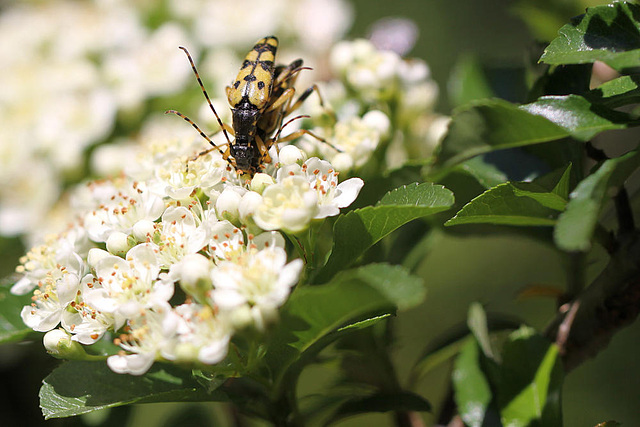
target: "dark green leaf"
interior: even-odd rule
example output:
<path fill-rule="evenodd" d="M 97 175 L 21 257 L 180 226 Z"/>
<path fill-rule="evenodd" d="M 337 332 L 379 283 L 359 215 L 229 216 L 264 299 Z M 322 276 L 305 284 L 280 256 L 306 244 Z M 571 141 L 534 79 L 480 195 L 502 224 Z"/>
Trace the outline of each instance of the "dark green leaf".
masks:
<path fill-rule="evenodd" d="M 306 351 L 331 334 L 341 329 L 345 331 L 358 328 L 351 328 L 347 326 L 395 312 L 395 305 L 378 290 L 359 279 L 337 280 L 321 286 L 309 286 L 296 289 L 283 308 L 280 322 L 266 352 L 267 362 L 275 375 L 280 375 Z"/>
<path fill-rule="evenodd" d="M 587 251 L 591 246 L 591 240 L 601 211 L 604 205 L 611 196 L 613 190 L 621 186 L 625 181 L 640 165 L 640 157 L 639 152 L 634 151 L 617 158 L 604 161 L 596 171 L 580 182 L 572 194 L 566 210 L 558 219 L 554 232 L 554 238 L 557 246 L 566 251 Z"/>
<path fill-rule="evenodd" d="M 485 156 L 476 156 L 457 165 L 456 168 L 474 177 L 485 189 L 489 189 L 509 180 L 506 173 L 493 164 L 486 161 Z"/>
<path fill-rule="evenodd" d="M 455 202 L 452 192 L 440 185 L 428 183 L 404 186 L 390 192 L 386 195 L 375 205 L 352 211 L 339 217 L 334 226 L 334 245 L 330 256 L 326 264 L 314 280 L 315 284 L 328 281 L 334 274 L 350 265 L 370 247 L 396 229 L 412 220 L 437 213 L 448 209 Z"/>
<path fill-rule="evenodd" d="M 559 36 L 551 42 L 541 57 L 541 61 L 552 65 L 586 63 L 599 60 L 618 70 L 640 66 L 640 26 L 639 21 L 640 7 L 632 3 L 622 2 L 617 2 L 612 4 L 595 7 L 587 9 L 587 13 L 576 18 L 569 24 L 562 27 L 559 31 Z"/>
<path fill-rule="evenodd" d="M 431 406 L 429 402 L 419 395 L 408 391 L 397 391 L 399 392 L 377 393 L 369 396 L 352 398 L 341 405 L 332 418 L 330 422 L 334 422 L 340 419 L 359 414 L 375 412 L 402 411 L 411 411 L 426 412 L 431 410 Z"/>
<path fill-rule="evenodd" d="M 609 109 L 601 105 L 592 104 L 583 97 L 576 95 L 542 97 L 532 103 L 520 106 L 514 105 L 502 100 L 487 100 L 474 103 L 455 112 L 447 134 L 444 138 L 434 166 L 444 168 L 452 166 L 477 155 L 507 148 L 543 143 L 569 137 L 584 141 L 605 130 L 621 129 L 637 124 L 628 114 Z"/>
<path fill-rule="evenodd" d="M 562 418 L 560 396 L 563 379 L 563 371 L 557 347 L 535 333 L 531 328 L 523 327 L 511 334 L 503 350 L 503 360 L 500 371 L 501 375 L 497 398 L 500 410 L 503 425 L 541 426 L 552 427 L 562 425 Z"/>
<path fill-rule="evenodd" d="M 583 141 L 589 140 L 602 131 L 625 128 L 632 120 L 627 114 L 592 104 L 583 97 L 576 95 L 569 95 L 565 96 L 548 96 L 542 97 L 532 103 L 520 107 L 531 114 L 544 117 L 568 131 L 573 138 Z"/>
<path fill-rule="evenodd" d="M 465 344 L 455 362 L 454 369 L 452 376 L 453 380 L 454 396 L 459 413 L 466 425 L 473 427 L 481 427 L 485 418 L 486 413 L 493 396 L 489 382 L 482 369 L 480 361 L 481 353 L 478 343 L 474 340 L 469 340 Z"/>
<path fill-rule="evenodd" d="M 101 409 L 135 403 L 190 401 L 226 401 L 225 395 L 219 392 L 207 393 L 193 379 L 190 372 L 171 365 L 163 365 L 155 364 L 144 376 L 136 376 L 113 373 L 104 362 L 73 362 L 64 363 L 45 378 L 39 394 L 41 408 L 46 419 L 74 416 Z"/>
<path fill-rule="evenodd" d="M 0 286 L 0 344 L 19 341 L 22 340 L 33 331 L 25 325 L 21 318 L 20 313 L 23 307 L 31 304 L 31 294 L 18 296 L 10 293 L 10 287 L 4 286 Z"/>
<path fill-rule="evenodd" d="M 567 167 L 558 169 L 534 180 L 533 182 L 548 190 L 552 193 L 557 195 L 566 201 L 569 199 L 569 191 L 571 183 L 571 174 L 572 166 L 570 163 Z"/>
<path fill-rule="evenodd" d="M 509 102 L 496 99 L 475 102 L 454 112 L 448 133 L 442 142 L 440 150 L 437 156 L 436 166 L 446 168 L 478 155 L 496 150 L 546 142 L 564 138 L 570 135 L 567 130 L 541 116 L 532 114 Z"/>
<path fill-rule="evenodd" d="M 455 357 L 469 341 L 473 341 L 472 337 L 468 333 L 464 337 L 454 341 L 448 341 L 444 344 L 428 350 L 413 369 L 414 381 L 424 376 L 443 363 Z"/>
<path fill-rule="evenodd" d="M 505 183 L 488 190 L 471 201 L 460 210 L 455 216 L 444 224 L 448 226 L 464 224 L 481 223 L 522 226 L 537 226 L 554 225 L 559 212 L 563 210 L 566 204 L 566 200 L 554 193 L 535 183 L 525 182 Z"/>

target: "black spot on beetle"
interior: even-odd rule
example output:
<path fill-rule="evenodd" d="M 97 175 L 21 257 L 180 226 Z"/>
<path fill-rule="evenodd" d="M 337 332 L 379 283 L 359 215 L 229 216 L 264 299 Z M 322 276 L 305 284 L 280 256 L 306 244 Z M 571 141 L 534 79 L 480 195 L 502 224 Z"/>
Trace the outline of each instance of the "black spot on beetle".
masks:
<path fill-rule="evenodd" d="M 260 81 L 257 83 L 258 89 L 262 90 L 263 88 L 264 90 L 265 85 L 266 84 L 262 81 Z"/>

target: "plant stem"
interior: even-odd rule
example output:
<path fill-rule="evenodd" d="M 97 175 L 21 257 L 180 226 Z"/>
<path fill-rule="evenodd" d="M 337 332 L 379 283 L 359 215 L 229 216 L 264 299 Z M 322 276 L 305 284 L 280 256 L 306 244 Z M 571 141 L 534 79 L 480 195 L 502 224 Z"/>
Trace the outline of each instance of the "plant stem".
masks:
<path fill-rule="evenodd" d="M 635 230 L 635 224 L 632 210 L 630 205 L 628 193 L 623 185 L 614 198 L 615 207 L 619 228 L 619 234 L 627 234 Z"/>
<path fill-rule="evenodd" d="M 556 317 L 544 333 L 558 345 L 565 369 L 568 372 L 606 347 L 610 339 L 618 330 L 634 321 L 640 312 L 640 233 L 634 232 L 624 236 L 619 246 L 612 255 L 607 266 L 593 282 L 572 298 L 572 301 L 562 306 Z"/>

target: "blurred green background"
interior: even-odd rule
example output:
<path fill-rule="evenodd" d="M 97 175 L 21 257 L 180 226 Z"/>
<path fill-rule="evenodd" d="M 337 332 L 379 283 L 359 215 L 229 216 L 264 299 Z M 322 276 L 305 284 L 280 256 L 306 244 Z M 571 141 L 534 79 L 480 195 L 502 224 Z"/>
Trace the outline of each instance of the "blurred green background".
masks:
<path fill-rule="evenodd" d="M 475 300 L 484 304 L 488 312 L 513 314 L 541 330 L 554 313 L 554 302 L 550 298 L 518 300 L 517 295 L 526 285 L 539 284 L 564 287 L 564 257 L 550 245 L 502 229 L 497 234 L 450 233 L 439 235 L 435 248 L 421 264 L 419 270 L 428 287 L 428 296 L 425 304 L 395 319 L 399 329 L 395 358 L 400 375 L 403 379 L 426 344 L 465 319 L 469 304 Z M 412 19 L 420 29 L 419 38 L 409 55 L 426 59 L 440 88 L 441 97 L 438 109 L 445 114 L 450 113 L 451 103 L 447 97 L 447 82 L 458 60 L 465 54 L 474 54 L 490 72 L 497 86 L 508 93 L 510 88 L 517 92 L 523 65 L 532 51 L 537 51 L 536 40 L 583 10 L 585 2 L 555 0 L 520 2 L 501 0 L 417 0 L 392 2 L 387 0 L 352 0 L 355 10 L 355 22 L 350 33 L 351 38 L 366 36 L 372 24 L 382 17 L 400 17 Z M 640 392 L 634 381 L 640 373 L 640 327 L 637 323 L 615 335 L 607 349 L 569 374 L 564 387 L 564 418 L 566 427 L 591 426 L 613 418 L 627 426 L 640 425 L 640 406 L 633 403 L 640 401 Z M 2 397 L 4 421 L 0 425 L 11 425 L 20 418 L 22 425 L 36 425 L 41 423 L 36 396 L 40 381 L 57 362 L 44 354 L 39 343 L 0 348 L 4 367 L 22 376 L 3 375 Z M 202 406 L 188 406 L 192 420 L 176 424 L 171 415 L 177 406 L 153 404 L 136 407 L 130 426 L 199 425 L 208 411 Z M 446 397 L 443 393 L 450 372 L 443 368 L 421 381 L 419 389 L 437 408 Z M 17 261 L 16 242 L 4 239 L 1 246 L 3 275 L 11 273 Z M 385 416 L 364 416 L 343 421 L 341 426 L 390 425 L 392 419 Z M 327 372 L 322 369 L 312 369 L 302 377 L 301 390 L 313 389 L 323 383 Z M 91 419 L 46 421 L 46 426 L 86 424 Z M 521 17 L 540 17 L 532 28 Z"/>

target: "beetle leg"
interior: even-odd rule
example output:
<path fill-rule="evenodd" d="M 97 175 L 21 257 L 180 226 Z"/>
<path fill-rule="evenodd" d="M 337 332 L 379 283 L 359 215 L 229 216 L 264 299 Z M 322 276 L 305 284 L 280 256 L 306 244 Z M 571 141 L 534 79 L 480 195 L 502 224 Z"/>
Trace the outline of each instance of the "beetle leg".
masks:
<path fill-rule="evenodd" d="M 276 109 L 281 107 L 284 103 L 289 102 L 293 97 L 295 93 L 295 89 L 293 88 L 289 88 L 282 93 L 279 98 L 275 100 L 272 104 L 268 106 L 268 108 L 264 111 L 265 113 L 270 112 Z"/>
<path fill-rule="evenodd" d="M 270 156 L 268 151 L 271 144 L 267 145 L 259 135 L 256 135 L 255 141 L 259 152 L 261 157 L 262 158 L 264 163 L 271 163 L 272 160 Z M 268 140 L 272 143 L 274 141 L 270 140 Z M 276 148 L 277 150 L 277 146 L 276 144 Z"/>

